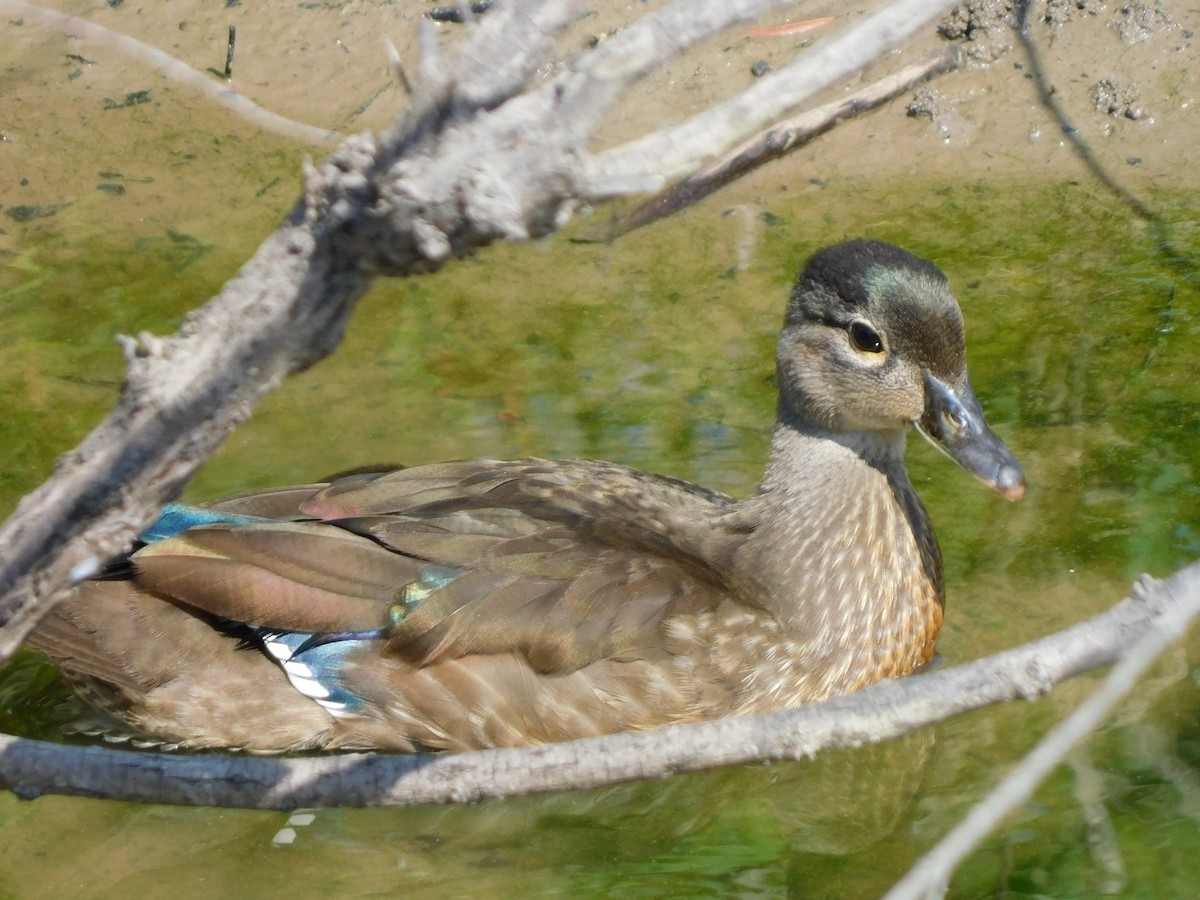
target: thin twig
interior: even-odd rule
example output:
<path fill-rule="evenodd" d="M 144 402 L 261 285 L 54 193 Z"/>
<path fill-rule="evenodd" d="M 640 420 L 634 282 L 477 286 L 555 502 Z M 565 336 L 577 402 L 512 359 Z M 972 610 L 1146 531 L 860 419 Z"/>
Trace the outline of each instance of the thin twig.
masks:
<path fill-rule="evenodd" d="M 0 14 L 15 18 L 30 17 L 65 34 L 76 35 L 103 45 L 113 46 L 133 58 L 151 67 L 167 78 L 197 91 L 205 97 L 263 129 L 290 139 L 321 146 L 329 146 L 342 139 L 342 135 L 333 130 L 319 128 L 300 123 L 264 109 L 247 98 L 176 58 L 148 44 L 77 16 L 71 16 L 20 0 L 0 0 Z M 232 52 L 232 36 L 230 42 L 230 63 Z"/>
<path fill-rule="evenodd" d="M 608 237 L 619 236 L 690 206 L 766 163 L 793 152 L 844 121 L 876 108 L 923 81 L 957 68 L 959 53 L 957 45 L 951 45 L 842 99 L 821 106 L 784 121 L 752 137 L 710 165 L 641 205 L 617 223 Z"/>
<path fill-rule="evenodd" d="M 944 894 L 951 874 L 971 852 L 1013 812 L 1030 798 L 1037 788 L 1074 748 L 1103 723 L 1165 649 L 1182 636 L 1193 617 L 1200 613 L 1200 590 L 1195 582 L 1185 590 L 1174 579 L 1159 586 L 1171 596 L 1171 603 L 1149 626 L 1096 690 L 1061 722 L 980 802 L 975 805 L 961 823 L 914 865 L 886 896 L 885 900 L 915 900 Z M 1200 572 L 1200 565 L 1193 565 L 1184 572 Z"/>

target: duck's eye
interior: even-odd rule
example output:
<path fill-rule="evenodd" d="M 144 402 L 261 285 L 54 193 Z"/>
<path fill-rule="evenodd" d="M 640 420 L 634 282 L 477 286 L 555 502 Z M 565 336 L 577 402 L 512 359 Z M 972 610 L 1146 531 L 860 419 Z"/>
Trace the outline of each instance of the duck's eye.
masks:
<path fill-rule="evenodd" d="M 858 351 L 873 353 L 882 353 L 884 348 L 880 336 L 870 324 L 861 320 L 856 320 L 849 326 L 849 335 L 852 343 Z"/>

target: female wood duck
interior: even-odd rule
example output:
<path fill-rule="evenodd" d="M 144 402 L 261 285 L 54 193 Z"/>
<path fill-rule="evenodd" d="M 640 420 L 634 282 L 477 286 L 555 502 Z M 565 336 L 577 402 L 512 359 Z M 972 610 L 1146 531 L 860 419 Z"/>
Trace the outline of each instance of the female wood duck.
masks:
<path fill-rule="evenodd" d="M 730 714 L 760 712 L 816 701 L 916 671 L 931 658 L 943 615 L 943 571 L 935 535 L 902 465 L 906 432 L 913 425 L 978 478 L 1011 501 L 1024 493 L 1023 469 L 987 425 L 968 380 L 962 317 L 941 270 L 893 245 L 859 239 L 814 254 L 795 283 L 778 346 L 779 404 L 769 463 L 758 494 L 741 501 L 684 482 L 597 461 L 479 460 L 446 463 L 245 494 L 200 507 L 172 505 L 107 576 L 78 586 L 31 638 L 91 699 L 139 736 L 184 747 L 234 747 L 257 751 L 315 748 L 468 749 L 547 742 Z"/>

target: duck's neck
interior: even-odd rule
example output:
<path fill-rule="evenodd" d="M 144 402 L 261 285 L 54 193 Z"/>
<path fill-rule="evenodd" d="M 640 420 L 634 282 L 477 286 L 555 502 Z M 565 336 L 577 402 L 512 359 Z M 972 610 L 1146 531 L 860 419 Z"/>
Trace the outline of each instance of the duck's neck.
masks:
<path fill-rule="evenodd" d="M 759 494 L 737 505 L 737 513 L 744 538 L 735 552 L 734 569 L 756 596 L 785 626 L 836 652 L 837 647 L 875 647 L 882 655 L 903 644 L 924 661 L 932 651 L 932 639 L 941 623 L 942 586 L 940 554 L 928 518 L 906 475 L 903 464 L 904 431 L 840 434 L 802 426 L 782 418 L 773 438 L 769 464 Z"/>
<path fill-rule="evenodd" d="M 841 468 L 853 470 L 864 469 L 860 474 L 867 478 L 867 469 L 887 479 L 897 476 L 911 492 L 903 464 L 907 432 L 902 430 L 865 432 L 837 432 L 790 421 L 781 416 L 773 436 L 767 468 L 761 487 L 761 493 L 805 491 L 826 481 L 831 471 Z"/>

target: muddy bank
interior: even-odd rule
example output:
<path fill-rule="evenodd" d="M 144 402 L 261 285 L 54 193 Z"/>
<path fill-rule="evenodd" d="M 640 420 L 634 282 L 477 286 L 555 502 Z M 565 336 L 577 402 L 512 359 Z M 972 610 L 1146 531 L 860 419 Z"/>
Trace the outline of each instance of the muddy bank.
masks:
<path fill-rule="evenodd" d="M 1187 158 L 1200 137 L 1193 53 L 1196 10 L 1143 1 L 1117 6 L 1086 0 L 1058 0 L 1030 6 L 1021 41 L 1013 3 L 987 0 L 954 12 L 922 40 L 891 54 L 856 81 L 829 92 L 836 97 L 950 39 L 964 46 L 965 66 L 833 132 L 725 192 L 715 202 L 724 205 L 752 201 L 774 186 L 851 180 L 884 181 L 950 171 L 958 178 L 1089 178 L 1076 145 L 1083 142 L 1112 177 L 1141 197 L 1156 188 L 1191 189 L 1197 177 Z M 323 151 L 263 131 L 137 62 L 119 47 L 11 16 L 0 36 L 6 65 L 0 79 L 0 162 L 8 176 L 0 186 L 0 253 L 10 257 L 67 219 L 87 230 L 140 233 L 170 229 L 202 241 L 265 230 L 295 198 L 302 156 Z M 407 100 L 388 62 L 382 38 L 388 36 L 410 68 L 417 65 L 416 32 L 428 5 L 355 3 L 336 7 L 274 3 L 217 10 L 196 0 L 164 4 L 71 4 L 68 11 L 165 51 L 283 117 L 342 132 L 384 126 Z M 769 26 L 738 30 L 697 48 L 650 78 L 624 103 L 597 143 L 612 145 L 662 123 L 679 121 L 785 63 L 857 13 L 800 33 Z M 604 38 L 645 8 L 639 5 L 589 9 L 563 41 L 564 57 L 546 69 L 549 76 L 570 54 Z M 448 53 L 466 32 L 460 24 L 433 25 Z M 222 79 L 230 25 L 238 30 L 231 79 Z M 838 15 L 842 5 L 826 1 L 803 9 L 812 18 Z"/>

